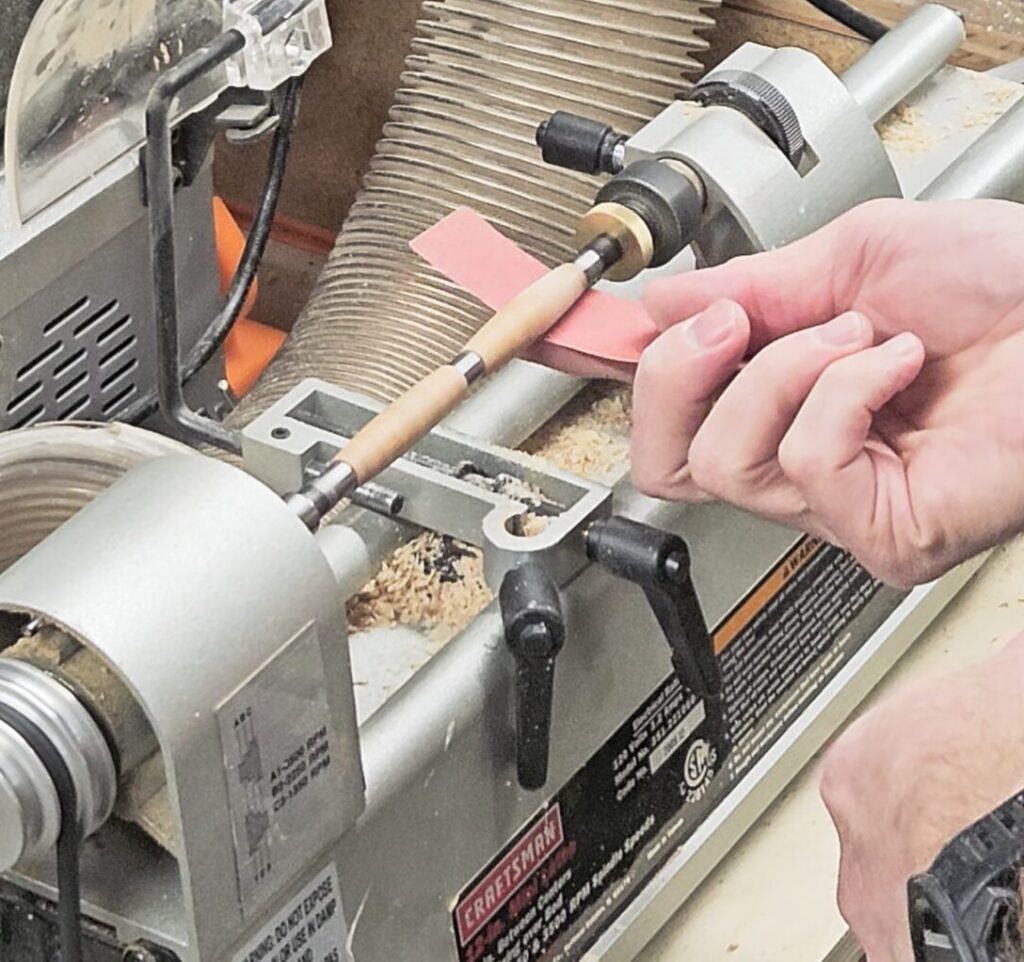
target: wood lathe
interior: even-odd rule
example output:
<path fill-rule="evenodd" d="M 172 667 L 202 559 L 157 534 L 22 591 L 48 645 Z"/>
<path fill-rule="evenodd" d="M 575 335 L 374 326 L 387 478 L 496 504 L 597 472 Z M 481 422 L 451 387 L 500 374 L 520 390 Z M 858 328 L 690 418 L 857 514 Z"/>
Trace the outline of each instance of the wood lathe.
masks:
<path fill-rule="evenodd" d="M 785 244 L 873 197 L 1023 197 L 1024 117 L 1018 84 L 945 65 L 965 36 L 961 18 L 946 7 L 921 5 L 840 76 L 807 51 L 746 44 L 675 100 L 694 25 L 710 27 L 705 5 L 659 1 L 609 17 L 604 2 L 538 5 L 471 0 L 428 2 L 400 97 L 361 196 L 281 357 L 228 415 L 187 391 L 181 325 L 192 305 L 182 268 L 191 236 L 182 213 L 183 122 L 224 107 L 223 90 L 281 88 L 310 65 L 330 37 L 317 4 L 228 4 L 199 42 L 160 63 L 132 101 L 132 169 L 145 192 L 152 264 L 154 392 L 173 440 L 143 427 L 44 424 L 0 436 L 0 521 L 6 526 L 0 588 L 0 922 L 4 962 L 84 958 L 94 962 L 420 962 L 618 962 L 633 959 L 972 574 L 977 561 L 910 593 L 880 584 L 842 550 L 716 504 L 688 508 L 640 497 L 628 482 L 629 396 L 515 360 L 592 288 L 633 298 L 652 273 L 686 270 Z M 471 206 L 551 270 L 492 312 L 412 252 L 408 242 L 460 206 Z M 69 170 L 64 153 L 102 129 L 102 113 L 54 152 L 42 167 L 18 160 L 19 203 L 55 211 L 45 171 Z M 46 77 L 53 24 L 81 15 L 52 0 L 24 43 L 25 74 Z M 66 129 L 40 119 L 34 133 Z"/>

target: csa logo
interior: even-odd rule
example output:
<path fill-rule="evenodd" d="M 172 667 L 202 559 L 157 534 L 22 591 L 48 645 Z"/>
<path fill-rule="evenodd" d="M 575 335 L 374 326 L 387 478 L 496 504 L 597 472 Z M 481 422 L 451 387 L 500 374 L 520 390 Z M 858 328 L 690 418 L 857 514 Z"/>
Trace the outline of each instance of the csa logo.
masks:
<path fill-rule="evenodd" d="M 706 739 L 698 738 L 689 746 L 684 760 L 683 773 L 684 785 L 679 786 L 682 793 L 688 796 L 690 801 L 695 801 L 703 795 L 710 783 L 717 754 Z"/>

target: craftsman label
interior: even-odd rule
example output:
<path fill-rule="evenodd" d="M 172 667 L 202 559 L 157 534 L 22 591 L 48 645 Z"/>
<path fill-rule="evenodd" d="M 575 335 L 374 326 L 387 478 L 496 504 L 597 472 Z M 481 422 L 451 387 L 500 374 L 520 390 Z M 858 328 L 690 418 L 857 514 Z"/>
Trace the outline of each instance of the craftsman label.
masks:
<path fill-rule="evenodd" d="M 465 945 L 517 894 L 520 889 L 564 842 L 559 806 L 557 804 L 541 815 L 525 832 L 498 863 L 462 901 L 455 909 L 460 942 Z"/>
<path fill-rule="evenodd" d="M 339 885 L 336 867 L 333 863 L 308 884 L 273 917 L 247 945 L 232 957 L 232 962 L 351 962 L 351 957 L 346 949 L 347 931 L 342 911 Z"/>
<path fill-rule="evenodd" d="M 300 633 L 219 708 L 218 717 L 227 782 L 240 901 L 246 914 L 258 908 L 272 883 L 296 876 L 323 847 L 323 840 L 310 827 L 338 795 L 336 768 L 332 770 L 332 745 L 334 737 L 329 708 L 322 687 L 324 669 L 317 636 L 311 627 Z"/>
<path fill-rule="evenodd" d="M 805 538 L 732 610 L 715 631 L 716 650 L 721 658 L 732 749 L 724 766 L 702 703 L 670 675 L 548 803 L 457 896 L 452 918 L 459 962 L 568 962 L 579 959 L 657 867 L 691 833 L 747 767 L 783 729 L 786 721 L 815 693 L 848 653 L 851 625 L 882 587 L 842 551 Z"/>

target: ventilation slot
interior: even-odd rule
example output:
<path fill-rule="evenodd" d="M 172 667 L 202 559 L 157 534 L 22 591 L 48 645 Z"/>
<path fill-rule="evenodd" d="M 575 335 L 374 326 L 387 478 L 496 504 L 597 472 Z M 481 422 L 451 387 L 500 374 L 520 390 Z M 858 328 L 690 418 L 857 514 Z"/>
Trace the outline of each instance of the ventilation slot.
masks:
<path fill-rule="evenodd" d="M 54 368 L 53 376 L 55 380 L 62 378 L 69 370 L 82 361 L 85 357 L 87 352 L 85 348 L 81 348 Z"/>
<path fill-rule="evenodd" d="M 15 422 L 10 428 L 17 429 L 26 427 L 40 419 L 44 412 L 44 407 L 40 405 L 33 409 L 29 414 L 25 415 Z"/>
<path fill-rule="evenodd" d="M 37 422 L 81 418 L 108 418 L 117 414 L 127 401 L 139 393 L 137 379 L 139 340 L 135 332 L 133 314 L 125 312 L 119 300 L 86 295 L 78 298 L 58 313 L 44 315 L 29 324 L 35 338 L 26 344 L 9 397 L 0 399 L 0 430 L 22 428 Z"/>
<path fill-rule="evenodd" d="M 101 391 L 105 392 L 138 366 L 138 360 L 133 358 L 105 379 L 101 385 Z"/>
<path fill-rule="evenodd" d="M 102 407 L 102 411 L 105 416 L 109 416 L 117 412 L 120 407 L 137 393 L 137 384 L 130 384 L 115 396 L 104 402 Z"/>
<path fill-rule="evenodd" d="M 7 406 L 7 412 L 12 413 L 42 392 L 42 383 L 37 383 L 14 397 Z"/>
<path fill-rule="evenodd" d="M 79 340 L 86 335 L 105 320 L 107 320 L 112 313 L 116 312 L 119 306 L 119 302 L 115 299 L 107 303 L 96 312 L 88 317 L 74 329 L 74 337 Z"/>
<path fill-rule="evenodd" d="M 58 390 L 55 396 L 55 402 L 60 403 L 65 400 L 78 389 L 88 382 L 89 378 L 89 371 L 84 371 L 72 381 Z"/>
<path fill-rule="evenodd" d="M 43 328 L 43 334 L 48 337 L 60 329 L 66 323 L 83 310 L 89 305 L 89 298 L 86 296 L 49 321 Z"/>
<path fill-rule="evenodd" d="M 136 345 L 137 341 L 137 337 L 133 334 L 102 356 L 99 362 L 99 367 L 102 369 L 107 367 Z"/>
<path fill-rule="evenodd" d="M 124 315 L 119 318 L 109 327 L 100 333 L 97 337 L 96 344 L 101 347 L 128 327 L 132 321 L 131 315 Z"/>
<path fill-rule="evenodd" d="M 16 378 L 19 382 L 23 381 L 34 374 L 48 362 L 60 354 L 63 349 L 63 342 L 56 342 L 39 354 L 20 369 L 17 371 Z"/>
<path fill-rule="evenodd" d="M 91 401 L 91 397 L 85 396 L 76 403 L 67 409 L 60 412 L 57 418 L 59 420 L 67 420 L 74 417 L 84 411 Z"/>

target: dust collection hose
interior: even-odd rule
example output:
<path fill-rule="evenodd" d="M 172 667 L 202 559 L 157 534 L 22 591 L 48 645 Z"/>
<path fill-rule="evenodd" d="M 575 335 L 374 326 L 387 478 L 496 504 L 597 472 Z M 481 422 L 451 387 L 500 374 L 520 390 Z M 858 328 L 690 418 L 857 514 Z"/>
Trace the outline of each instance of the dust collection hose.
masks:
<path fill-rule="evenodd" d="M 700 35 L 714 24 L 706 12 L 718 6 L 714 0 L 424 0 L 410 55 L 386 127 L 367 176 L 314 291 L 282 352 L 232 416 L 233 424 L 246 423 L 307 376 L 316 377 L 388 401 L 455 356 L 489 315 L 474 298 L 435 272 L 408 249 L 409 240 L 460 205 L 471 205 L 525 248 L 552 266 L 576 256 L 573 237 L 577 221 L 591 204 L 595 188 L 593 178 L 544 166 L 534 139 L 537 124 L 558 108 L 599 116 L 626 134 L 635 131 L 689 86 L 702 67 L 693 57 L 708 46 Z"/>

